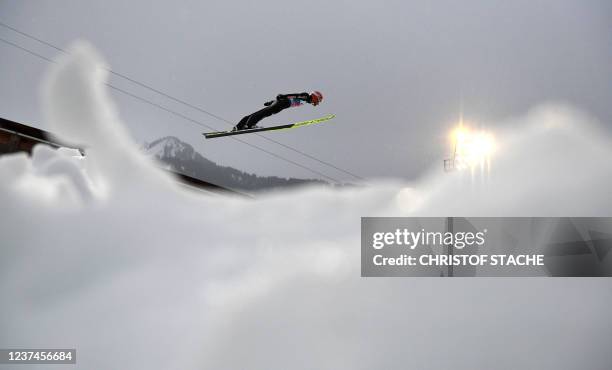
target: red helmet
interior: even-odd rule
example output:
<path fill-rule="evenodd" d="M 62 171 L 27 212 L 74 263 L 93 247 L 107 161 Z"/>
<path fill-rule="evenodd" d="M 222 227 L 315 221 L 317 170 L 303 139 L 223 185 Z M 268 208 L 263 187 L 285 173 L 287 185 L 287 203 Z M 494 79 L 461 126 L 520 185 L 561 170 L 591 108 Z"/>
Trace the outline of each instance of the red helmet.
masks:
<path fill-rule="evenodd" d="M 321 92 L 317 91 L 312 91 L 310 94 L 311 103 L 316 106 L 317 105 L 322 102 L 323 98 L 323 96 Z"/>

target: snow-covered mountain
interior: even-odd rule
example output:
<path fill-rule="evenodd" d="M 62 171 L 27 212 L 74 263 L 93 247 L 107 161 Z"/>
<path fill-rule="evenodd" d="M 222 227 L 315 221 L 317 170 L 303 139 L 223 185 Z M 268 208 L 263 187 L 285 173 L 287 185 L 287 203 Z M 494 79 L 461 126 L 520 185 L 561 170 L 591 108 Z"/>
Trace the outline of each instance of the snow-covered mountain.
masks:
<path fill-rule="evenodd" d="M 242 191 L 251 192 L 311 184 L 328 184 L 320 180 L 272 177 L 262 177 L 244 172 L 231 167 L 221 166 L 205 158 L 190 145 L 173 136 L 168 136 L 156 140 L 150 143 L 145 143 L 142 147 L 146 154 L 155 158 L 164 164 L 167 169 L 222 186 Z"/>
<path fill-rule="evenodd" d="M 160 158 L 179 157 L 183 159 L 195 159 L 195 155 L 196 153 L 192 146 L 182 141 L 175 137 L 169 136 L 157 140 L 149 144 L 145 144 L 145 148 L 148 154 Z"/>

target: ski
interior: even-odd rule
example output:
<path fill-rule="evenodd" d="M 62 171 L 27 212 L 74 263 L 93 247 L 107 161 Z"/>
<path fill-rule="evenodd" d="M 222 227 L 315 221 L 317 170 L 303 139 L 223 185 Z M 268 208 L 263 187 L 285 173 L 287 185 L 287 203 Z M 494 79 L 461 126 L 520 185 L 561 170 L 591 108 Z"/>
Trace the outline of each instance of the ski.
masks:
<path fill-rule="evenodd" d="M 313 124 L 321 123 L 332 119 L 336 116 L 334 114 L 330 114 L 323 117 L 315 119 L 294 123 L 274 126 L 249 129 L 234 131 L 223 131 L 215 132 L 203 133 L 206 139 L 237 135 L 243 134 L 260 132 L 281 130 L 301 127 Z"/>

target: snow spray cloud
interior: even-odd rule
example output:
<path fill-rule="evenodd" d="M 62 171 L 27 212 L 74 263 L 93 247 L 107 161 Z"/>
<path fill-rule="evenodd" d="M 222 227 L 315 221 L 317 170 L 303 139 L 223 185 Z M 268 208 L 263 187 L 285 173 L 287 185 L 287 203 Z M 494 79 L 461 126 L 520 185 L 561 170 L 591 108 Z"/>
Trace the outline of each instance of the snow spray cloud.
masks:
<path fill-rule="evenodd" d="M 137 153 L 108 96 L 101 59 L 89 45 L 77 42 L 48 74 L 43 97 L 50 128 L 61 137 L 87 145 L 87 159 L 78 159 L 65 152 L 37 148 L 31 158 L 20 154 L 0 157 L 0 203 L 1 207 L 0 292 L 2 299 L 0 347 L 77 348 L 76 368 L 185 369 L 373 369 L 425 368 L 429 369 L 528 368 L 550 369 L 609 368 L 612 322 L 608 319 L 612 293 L 606 280 L 533 279 L 460 281 L 411 279 L 363 279 L 359 277 L 359 221 L 361 216 L 492 215 L 609 215 L 612 200 L 608 196 L 612 176 L 610 141 L 589 127 L 588 120 L 571 109 L 555 107 L 540 108 L 515 122 L 516 132 L 502 140 L 503 150 L 495 160 L 490 187 L 475 189 L 459 175 L 437 175 L 438 169 L 409 186 L 384 181 L 367 188 L 338 191 L 316 188 L 267 196 L 254 201 L 206 197 L 174 185 L 145 158 Z M 564 123 L 566 127 L 548 127 L 550 123 Z"/>

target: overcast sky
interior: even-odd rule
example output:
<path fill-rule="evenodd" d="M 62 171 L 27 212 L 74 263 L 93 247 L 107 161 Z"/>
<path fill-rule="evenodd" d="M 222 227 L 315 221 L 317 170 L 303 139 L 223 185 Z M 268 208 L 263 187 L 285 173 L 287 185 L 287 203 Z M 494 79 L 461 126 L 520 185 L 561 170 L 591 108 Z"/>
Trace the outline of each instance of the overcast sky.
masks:
<path fill-rule="evenodd" d="M 289 110 L 264 121 L 263 125 L 296 121 L 334 112 L 338 116 L 331 124 L 267 134 L 267 136 L 365 177 L 415 177 L 445 156 L 447 132 L 462 108 L 467 119 L 490 128 L 505 118 L 525 113 L 530 108 L 549 101 L 567 102 L 591 114 L 612 129 L 612 3 L 608 1 L 471 1 L 467 2 L 395 1 L 191 1 L 0 1 L 0 21 L 63 48 L 79 37 L 91 41 L 115 70 L 232 121 L 260 108 L 262 103 L 279 93 L 321 90 L 327 99 L 318 107 L 307 106 Z M 139 101 L 113 92 L 123 118 L 138 143 L 172 134 L 193 145 L 203 155 L 219 163 L 259 174 L 304 177 L 315 177 L 312 173 L 229 139 L 204 140 L 200 133 L 208 130 Z M 48 63 L 0 42 L 0 116 L 46 129 L 41 113 L 38 87 Z M 113 77 L 111 83 L 208 125 L 224 130 L 229 125 L 200 112 L 180 105 L 126 81 Z M 349 176 L 252 135 L 243 139 L 336 178 L 350 180 Z M 58 51 L 0 27 L 0 37 L 54 59 Z"/>

